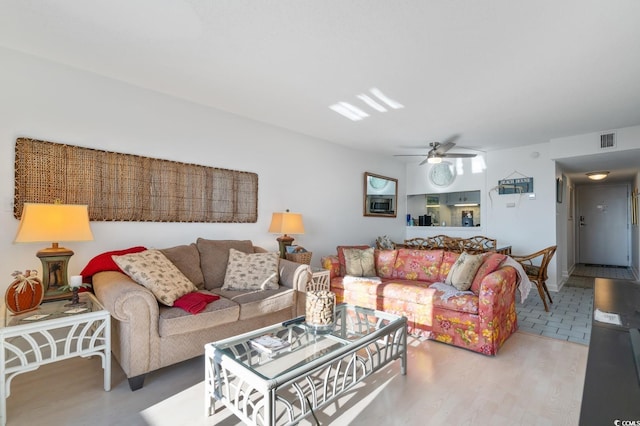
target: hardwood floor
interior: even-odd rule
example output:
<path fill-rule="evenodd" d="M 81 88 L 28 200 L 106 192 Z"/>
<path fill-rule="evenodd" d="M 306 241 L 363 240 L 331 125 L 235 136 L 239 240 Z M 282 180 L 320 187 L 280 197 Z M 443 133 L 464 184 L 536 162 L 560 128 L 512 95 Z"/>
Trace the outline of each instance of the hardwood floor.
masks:
<path fill-rule="evenodd" d="M 578 424 L 588 348 L 584 345 L 518 332 L 509 338 L 496 357 L 489 357 L 436 342 L 410 339 L 407 376 L 400 375 L 398 362 L 373 375 L 355 389 L 317 414 L 321 424 L 386 425 L 574 425 Z M 209 420 L 204 418 L 203 358 L 197 358 L 150 374 L 143 389 L 132 393 L 117 362 L 113 362 L 112 391 L 104 392 L 102 388 L 102 374 L 99 358 L 87 359 L 73 359 L 45 366 L 36 371 L 17 376 L 12 383 L 10 396 L 7 401 L 8 425 L 46 424 L 51 425 L 159 425 L 236 425 L 241 423 L 229 411 L 219 406 L 215 416 Z M 307 420 L 300 424 L 313 424 Z"/>

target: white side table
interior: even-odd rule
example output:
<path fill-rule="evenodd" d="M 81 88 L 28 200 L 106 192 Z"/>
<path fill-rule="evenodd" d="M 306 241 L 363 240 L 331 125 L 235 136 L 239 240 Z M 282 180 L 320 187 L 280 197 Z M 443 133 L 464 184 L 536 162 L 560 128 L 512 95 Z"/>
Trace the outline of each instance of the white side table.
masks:
<path fill-rule="evenodd" d="M 316 268 L 311 268 L 312 274 L 311 281 L 307 285 L 306 291 L 330 291 L 330 270 L 326 269 Z"/>
<path fill-rule="evenodd" d="M 319 268 L 309 268 L 311 271 L 311 280 L 307 282 L 305 287 L 299 286 L 302 290 L 298 292 L 297 301 L 297 315 L 304 315 L 306 310 L 306 292 L 311 291 L 330 291 L 330 270 Z M 308 273 L 305 269 L 305 281 Z"/>
<path fill-rule="evenodd" d="M 0 425 L 6 425 L 6 400 L 10 395 L 10 385 L 13 378 L 19 374 L 35 370 L 43 365 L 79 356 L 84 357 L 99 355 L 102 359 L 102 367 L 104 371 L 104 391 L 110 391 L 111 384 L 110 314 L 90 292 L 80 293 L 80 301 L 85 303 L 84 309 L 66 306 L 67 300 L 43 303 L 38 309 L 18 315 L 11 314 L 3 304 L 0 313 Z"/>

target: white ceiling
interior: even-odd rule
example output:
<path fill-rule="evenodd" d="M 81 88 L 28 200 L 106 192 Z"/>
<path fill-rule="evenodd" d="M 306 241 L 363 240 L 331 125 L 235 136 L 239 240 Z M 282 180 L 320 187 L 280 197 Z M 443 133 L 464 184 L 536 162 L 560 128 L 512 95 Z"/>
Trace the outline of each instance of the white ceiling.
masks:
<path fill-rule="evenodd" d="M 458 146 L 486 150 L 545 142 L 553 138 L 602 131 L 640 124 L 640 0 L 315 0 L 57 0 L 0 0 L 0 45 L 42 57 L 305 134 L 357 148 L 393 154 L 424 153 L 424 149 L 408 149 L 459 134 Z M 375 87 L 405 106 L 380 114 L 355 97 Z M 368 118 L 354 123 L 328 108 L 339 100 L 351 103 L 370 113 Z"/>

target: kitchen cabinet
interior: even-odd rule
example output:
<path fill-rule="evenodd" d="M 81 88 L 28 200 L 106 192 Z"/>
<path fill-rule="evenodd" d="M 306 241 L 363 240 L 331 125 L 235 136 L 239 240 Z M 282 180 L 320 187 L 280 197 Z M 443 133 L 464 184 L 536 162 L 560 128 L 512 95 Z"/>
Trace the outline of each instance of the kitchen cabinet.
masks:
<path fill-rule="evenodd" d="M 457 204 L 480 204 L 480 191 L 465 191 L 463 192 L 454 192 L 445 194 L 445 204 L 451 206 Z"/>
<path fill-rule="evenodd" d="M 407 196 L 407 213 L 413 220 L 407 223 L 414 226 L 421 224 L 419 218 L 424 215 L 430 216 L 430 223 L 434 226 L 466 227 L 470 226 L 474 227 L 480 225 L 480 191 L 459 191 L 461 192 L 432 194 L 419 194 Z M 465 221 L 465 218 L 471 218 L 471 222 Z"/>

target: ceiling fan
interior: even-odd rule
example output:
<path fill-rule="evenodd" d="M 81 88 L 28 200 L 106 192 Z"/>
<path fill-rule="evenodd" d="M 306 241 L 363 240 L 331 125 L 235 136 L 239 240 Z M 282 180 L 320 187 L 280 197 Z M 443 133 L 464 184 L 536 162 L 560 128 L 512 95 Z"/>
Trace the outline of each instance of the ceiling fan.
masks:
<path fill-rule="evenodd" d="M 477 156 L 477 154 L 451 153 L 446 153 L 457 144 L 453 142 L 458 139 L 460 135 L 453 135 L 443 142 L 433 142 L 429 143 L 430 150 L 426 155 L 427 157 L 418 165 L 422 165 L 426 163 L 435 164 L 442 162 L 442 158 L 472 158 Z M 424 156 L 424 154 L 408 154 L 406 155 L 394 155 L 397 156 Z"/>

